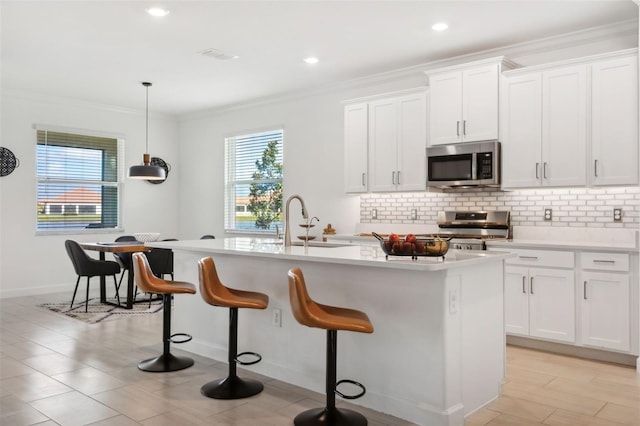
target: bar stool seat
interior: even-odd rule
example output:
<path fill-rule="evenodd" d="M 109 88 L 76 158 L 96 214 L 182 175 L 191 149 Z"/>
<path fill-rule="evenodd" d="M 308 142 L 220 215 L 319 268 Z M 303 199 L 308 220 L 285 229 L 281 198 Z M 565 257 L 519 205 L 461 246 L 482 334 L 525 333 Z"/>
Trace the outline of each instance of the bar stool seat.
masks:
<path fill-rule="evenodd" d="M 166 372 L 175 371 L 187 368 L 194 364 L 194 360 L 188 357 L 176 356 L 170 353 L 171 333 L 171 305 L 172 295 L 176 293 L 189 294 L 196 294 L 195 286 L 191 283 L 178 281 L 166 281 L 155 276 L 152 271 L 146 256 L 142 253 L 133 253 L 132 258 L 134 273 L 135 283 L 140 290 L 146 293 L 162 294 L 163 300 L 163 354 L 157 357 L 143 361 L 138 364 L 138 368 L 143 371 L 154 372 Z M 190 335 L 187 340 L 181 341 L 183 342 L 190 340 Z M 181 332 L 179 335 L 185 336 Z"/>
<path fill-rule="evenodd" d="M 327 330 L 326 385 L 326 406 L 305 411 L 297 415 L 294 420 L 295 426 L 316 426 L 320 425 L 343 426 L 363 426 L 368 424 L 367 419 L 361 414 L 352 410 L 341 408 L 336 408 L 335 399 L 336 394 L 346 399 L 355 399 L 364 395 L 366 391 L 363 385 L 352 380 L 336 381 L 337 361 L 337 330 L 372 333 L 374 329 L 367 315 L 363 312 L 352 309 L 325 305 L 316 302 L 309 296 L 303 274 L 300 268 L 291 268 L 288 273 L 290 303 L 293 314 L 297 321 L 303 325 Z M 345 382 L 353 384 L 361 388 L 361 393 L 353 396 L 345 395 L 337 390 L 338 385 Z"/>
<path fill-rule="evenodd" d="M 255 395 L 261 392 L 264 387 L 261 382 L 251 379 L 244 379 L 237 376 L 237 364 L 244 365 L 251 365 L 260 361 L 261 357 L 258 353 L 249 352 L 237 353 L 238 308 L 265 309 L 268 305 L 268 296 L 262 293 L 235 289 L 227 287 L 221 282 L 218 276 L 214 261 L 211 257 L 205 257 L 198 262 L 200 292 L 204 301 L 211 305 L 229 308 L 229 338 L 228 361 L 229 370 L 227 378 L 210 381 L 201 387 L 201 393 L 208 397 L 218 399 L 239 399 Z M 255 356 L 257 360 L 246 362 L 238 359 L 244 355 Z"/>

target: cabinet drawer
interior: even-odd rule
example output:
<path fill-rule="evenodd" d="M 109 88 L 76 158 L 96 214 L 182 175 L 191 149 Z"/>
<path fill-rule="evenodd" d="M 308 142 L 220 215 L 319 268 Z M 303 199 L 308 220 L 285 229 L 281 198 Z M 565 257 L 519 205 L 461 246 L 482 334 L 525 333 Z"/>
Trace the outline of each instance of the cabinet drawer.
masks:
<path fill-rule="evenodd" d="M 583 269 L 603 270 L 612 271 L 629 271 L 629 255 L 625 253 L 608 253 L 586 252 L 580 253 L 580 267 Z"/>
<path fill-rule="evenodd" d="M 517 257 L 504 260 L 506 264 L 533 266 L 555 267 L 564 268 L 574 268 L 575 264 L 574 253 L 570 251 L 544 250 L 511 249 L 508 251 L 517 253 Z"/>

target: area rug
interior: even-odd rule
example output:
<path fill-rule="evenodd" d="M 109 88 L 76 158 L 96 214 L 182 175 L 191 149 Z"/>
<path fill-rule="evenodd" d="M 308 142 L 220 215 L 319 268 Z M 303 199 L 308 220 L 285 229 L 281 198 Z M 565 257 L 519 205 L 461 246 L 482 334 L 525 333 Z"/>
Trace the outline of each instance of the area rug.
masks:
<path fill-rule="evenodd" d="M 38 306 L 49 310 L 58 313 L 92 324 L 135 316 L 153 314 L 162 311 L 162 300 L 153 300 L 150 307 L 148 301 L 134 304 L 132 309 L 126 309 L 108 304 L 101 304 L 99 298 L 90 298 L 88 306 L 88 311 L 85 313 L 85 306 L 84 302 L 74 304 L 74 308 L 70 309 L 70 301 L 55 303 L 45 303 Z M 115 302 L 114 299 L 109 301 Z"/>

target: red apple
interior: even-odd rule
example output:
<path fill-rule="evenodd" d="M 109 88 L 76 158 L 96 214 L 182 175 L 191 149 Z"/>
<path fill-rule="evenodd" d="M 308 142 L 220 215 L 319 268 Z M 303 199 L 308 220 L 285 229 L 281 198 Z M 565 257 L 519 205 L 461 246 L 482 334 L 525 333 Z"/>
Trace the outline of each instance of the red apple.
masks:
<path fill-rule="evenodd" d="M 396 234 L 395 233 L 391 233 L 389 236 L 388 240 L 393 243 L 398 242 L 400 241 L 400 237 Z"/>
<path fill-rule="evenodd" d="M 415 243 L 417 240 L 416 236 L 413 234 L 407 234 L 405 238 L 405 240 L 406 242 Z"/>

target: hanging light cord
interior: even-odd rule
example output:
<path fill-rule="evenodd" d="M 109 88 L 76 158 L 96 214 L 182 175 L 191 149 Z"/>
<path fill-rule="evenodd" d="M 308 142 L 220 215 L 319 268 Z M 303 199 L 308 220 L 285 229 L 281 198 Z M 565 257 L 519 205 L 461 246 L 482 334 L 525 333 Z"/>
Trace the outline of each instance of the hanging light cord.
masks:
<path fill-rule="evenodd" d="M 148 98 L 148 90 L 152 83 L 148 82 L 144 82 L 142 83 L 146 88 L 146 134 L 145 132 L 146 138 L 146 146 L 145 153 L 149 153 L 148 146 L 148 128 L 149 114 L 149 110 L 148 103 L 149 105 Z"/>

